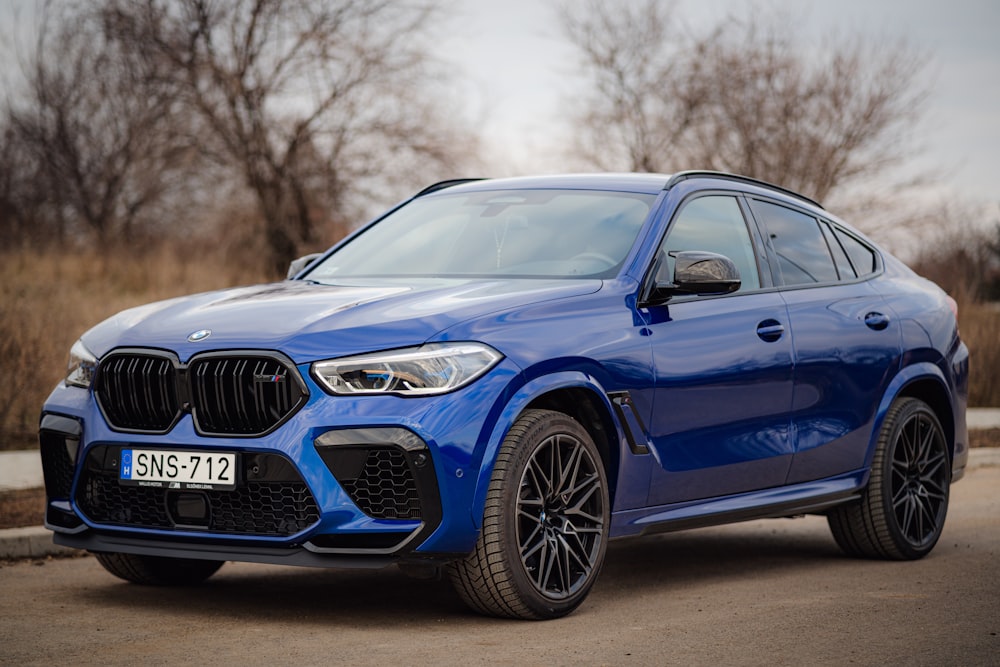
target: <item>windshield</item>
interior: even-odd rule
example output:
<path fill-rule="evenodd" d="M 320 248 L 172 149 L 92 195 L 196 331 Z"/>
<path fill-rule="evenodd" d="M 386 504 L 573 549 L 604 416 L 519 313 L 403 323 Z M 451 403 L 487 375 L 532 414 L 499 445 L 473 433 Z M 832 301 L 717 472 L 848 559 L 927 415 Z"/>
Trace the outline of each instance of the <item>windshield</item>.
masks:
<path fill-rule="evenodd" d="M 309 272 L 307 279 L 323 282 L 349 278 L 388 277 L 428 277 L 603 278 L 616 276 L 655 200 L 655 195 L 617 192 L 570 190 L 506 190 L 457 194 L 443 194 L 416 199 L 363 232 Z"/>

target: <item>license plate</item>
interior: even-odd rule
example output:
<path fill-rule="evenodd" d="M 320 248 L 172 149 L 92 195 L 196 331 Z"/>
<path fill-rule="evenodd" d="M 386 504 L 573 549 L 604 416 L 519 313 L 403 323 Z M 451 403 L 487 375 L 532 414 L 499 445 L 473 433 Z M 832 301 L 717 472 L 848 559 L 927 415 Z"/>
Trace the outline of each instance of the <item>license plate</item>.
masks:
<path fill-rule="evenodd" d="M 153 450 L 143 449 L 122 449 L 120 458 L 119 479 L 122 484 L 181 489 L 231 490 L 236 487 L 236 453 Z"/>

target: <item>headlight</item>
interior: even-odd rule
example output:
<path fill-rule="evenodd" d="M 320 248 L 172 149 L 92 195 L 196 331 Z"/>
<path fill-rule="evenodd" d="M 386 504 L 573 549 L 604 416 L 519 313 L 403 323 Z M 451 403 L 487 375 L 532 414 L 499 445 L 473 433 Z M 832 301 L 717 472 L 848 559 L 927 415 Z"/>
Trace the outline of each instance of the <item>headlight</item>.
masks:
<path fill-rule="evenodd" d="M 83 344 L 79 339 L 72 347 L 70 352 L 65 381 L 66 385 L 88 388 L 93 378 L 98 363 L 96 358 Z"/>
<path fill-rule="evenodd" d="M 465 342 L 428 344 L 424 346 L 356 356 L 313 363 L 312 374 L 330 393 L 355 395 L 366 394 L 430 395 L 446 393 L 468 384 L 486 372 L 502 358 L 501 354 L 492 348 L 482 344 Z"/>

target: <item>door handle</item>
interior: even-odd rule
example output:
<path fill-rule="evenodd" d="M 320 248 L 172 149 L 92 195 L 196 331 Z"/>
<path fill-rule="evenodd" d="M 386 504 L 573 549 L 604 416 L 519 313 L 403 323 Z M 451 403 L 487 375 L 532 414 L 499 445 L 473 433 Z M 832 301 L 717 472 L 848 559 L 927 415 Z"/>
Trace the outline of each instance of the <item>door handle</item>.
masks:
<path fill-rule="evenodd" d="M 873 330 L 878 331 L 884 330 L 888 327 L 890 320 L 886 315 L 878 312 L 869 312 L 864 317 L 864 324 Z"/>
<path fill-rule="evenodd" d="M 768 319 L 759 323 L 756 331 L 759 338 L 766 342 L 774 342 L 780 339 L 784 332 L 784 326 L 776 320 Z"/>

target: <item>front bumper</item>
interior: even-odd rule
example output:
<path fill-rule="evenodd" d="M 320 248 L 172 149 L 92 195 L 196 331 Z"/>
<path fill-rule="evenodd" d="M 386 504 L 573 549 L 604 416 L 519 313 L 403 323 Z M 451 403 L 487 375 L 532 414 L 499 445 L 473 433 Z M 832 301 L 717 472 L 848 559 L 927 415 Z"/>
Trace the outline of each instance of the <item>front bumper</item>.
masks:
<path fill-rule="evenodd" d="M 502 363 L 476 383 L 451 394 L 415 399 L 390 396 L 333 397 L 322 392 L 303 371 L 309 392 L 307 404 L 279 428 L 259 437 L 208 437 L 198 434 L 189 416 L 183 417 L 165 434 L 123 433 L 109 428 L 89 390 L 57 386 L 45 406 L 39 431 L 48 500 L 45 525 L 56 533 L 56 543 L 90 550 L 337 567 L 380 566 L 393 559 L 452 558 L 472 550 L 477 534 L 473 499 L 486 444 L 519 373 L 510 363 Z M 120 485 L 117 478 L 118 454 L 125 447 L 236 452 L 240 470 L 237 489 L 195 491 Z"/>

